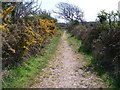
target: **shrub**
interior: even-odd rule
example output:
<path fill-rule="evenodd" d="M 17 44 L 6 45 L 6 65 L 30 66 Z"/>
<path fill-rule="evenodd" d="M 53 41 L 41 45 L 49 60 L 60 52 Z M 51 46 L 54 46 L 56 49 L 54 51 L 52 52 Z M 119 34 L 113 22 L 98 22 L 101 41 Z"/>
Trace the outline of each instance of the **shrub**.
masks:
<path fill-rule="evenodd" d="M 29 19 L 19 18 L 18 19 L 15 24 L 9 23 L 10 19 L 9 20 L 9 21 L 7 20 L 0 25 L 0 29 L 3 31 L 2 34 L 2 41 L 3 39 L 2 48 L 2 56 L 3 68 L 4 68 L 11 65 L 16 65 L 20 64 L 21 61 L 22 63 L 23 58 L 28 57 L 32 55 L 38 55 L 36 54 L 40 53 L 42 46 L 48 41 L 49 41 L 52 36 L 55 35 L 57 28 L 55 23 L 53 19 L 52 18 L 48 20 L 49 19 L 41 19 L 40 17 L 36 16 L 37 17 L 32 17 L 33 19 L 31 22 Z M 14 8 L 10 6 L 9 8 L 3 11 L 8 12 L 9 12 L 13 10 Z M 5 16 L 3 17 L 4 19 L 6 15 L 9 15 L 9 13 L 5 13 Z M 30 18 L 29 15 L 28 17 Z"/>
<path fill-rule="evenodd" d="M 103 67 L 106 71 L 108 71 L 112 74 L 117 78 L 120 77 L 120 30 L 116 30 L 118 29 L 114 30 L 109 30 L 105 31 L 100 34 L 98 39 L 94 42 L 94 47 L 93 51 L 94 57 L 96 61 L 95 60 L 96 64 L 96 65 Z"/>

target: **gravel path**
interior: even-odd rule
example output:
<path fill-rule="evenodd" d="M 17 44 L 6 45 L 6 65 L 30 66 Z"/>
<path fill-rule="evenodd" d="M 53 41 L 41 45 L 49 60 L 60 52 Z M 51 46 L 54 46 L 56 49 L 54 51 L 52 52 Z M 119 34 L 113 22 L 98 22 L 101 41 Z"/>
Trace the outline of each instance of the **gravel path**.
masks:
<path fill-rule="evenodd" d="M 40 75 L 38 75 L 36 79 L 36 83 L 30 87 L 33 88 L 102 88 L 106 87 L 101 79 L 94 73 L 89 70 L 89 68 L 85 68 L 85 65 L 86 63 L 83 56 L 80 54 L 75 53 L 69 45 L 67 41 L 67 36 L 65 31 L 63 35 L 61 38 L 60 44 L 59 44 L 55 55 L 53 59 L 43 71 Z"/>

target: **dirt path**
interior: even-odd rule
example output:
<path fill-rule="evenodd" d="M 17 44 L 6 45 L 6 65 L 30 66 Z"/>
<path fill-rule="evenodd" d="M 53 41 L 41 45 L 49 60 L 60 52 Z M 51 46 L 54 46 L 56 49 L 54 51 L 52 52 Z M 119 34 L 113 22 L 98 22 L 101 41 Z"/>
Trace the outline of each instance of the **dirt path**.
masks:
<path fill-rule="evenodd" d="M 60 43 L 56 51 L 56 54 L 53 59 L 45 69 L 43 69 L 43 71 L 38 77 L 37 75 L 36 84 L 33 85 L 32 88 L 101 88 L 105 87 L 104 83 L 103 82 L 99 77 L 94 74 L 96 73 L 89 72 L 91 71 L 85 69 L 84 66 L 86 64 L 83 56 L 79 54 L 75 54 L 72 50 L 67 41 L 67 36 L 65 31 L 61 39 Z"/>

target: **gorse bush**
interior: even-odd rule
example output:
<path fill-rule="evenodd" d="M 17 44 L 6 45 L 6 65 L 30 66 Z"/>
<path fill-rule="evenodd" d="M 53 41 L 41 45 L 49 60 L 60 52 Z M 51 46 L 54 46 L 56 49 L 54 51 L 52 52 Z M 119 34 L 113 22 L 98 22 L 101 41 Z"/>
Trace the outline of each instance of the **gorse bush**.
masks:
<path fill-rule="evenodd" d="M 15 7 L 13 6 L 11 6 L 4 10 L 1 10 L 2 17 L 3 21 L 1 25 L 0 24 L 0 28 L 2 31 L 2 56 L 3 68 L 7 66 L 13 65 L 17 65 L 18 63 L 22 62 L 22 60 L 26 57 L 28 57 L 32 55 L 37 55 L 41 50 L 41 49 L 48 40 L 56 33 L 57 29 L 56 25 L 53 18 L 49 19 L 41 19 L 41 17 L 35 16 L 37 17 L 30 16 L 29 15 L 27 19 L 22 18 L 18 18 L 18 19 L 14 24 L 9 22 L 11 22 L 11 17 L 10 13 L 14 10 Z M 8 18 L 8 19 L 5 18 L 9 17 Z M 33 20 L 30 20 L 31 19 Z"/>

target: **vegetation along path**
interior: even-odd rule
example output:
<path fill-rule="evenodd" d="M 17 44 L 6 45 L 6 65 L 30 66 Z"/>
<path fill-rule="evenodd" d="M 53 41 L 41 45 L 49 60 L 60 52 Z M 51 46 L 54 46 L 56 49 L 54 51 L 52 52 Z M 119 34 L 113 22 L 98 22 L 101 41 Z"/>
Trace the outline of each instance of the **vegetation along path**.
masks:
<path fill-rule="evenodd" d="M 102 80 L 94 73 L 86 70 L 84 67 L 86 63 L 84 59 L 83 55 L 79 54 L 74 52 L 71 47 L 68 43 L 67 39 L 68 39 L 66 32 L 64 32 L 61 38 L 60 44 L 59 44 L 55 55 L 53 59 L 43 71 L 40 75 L 38 75 L 36 79 L 36 83 L 30 87 L 35 88 L 102 88 L 106 87 Z"/>

